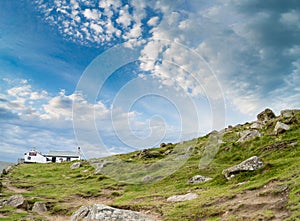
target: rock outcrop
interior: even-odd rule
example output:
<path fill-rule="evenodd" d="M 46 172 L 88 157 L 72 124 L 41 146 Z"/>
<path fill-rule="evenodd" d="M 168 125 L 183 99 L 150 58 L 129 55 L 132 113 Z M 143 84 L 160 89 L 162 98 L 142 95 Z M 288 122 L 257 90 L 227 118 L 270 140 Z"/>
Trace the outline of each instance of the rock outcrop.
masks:
<path fill-rule="evenodd" d="M 266 109 L 257 115 L 257 120 L 265 123 L 270 120 L 276 118 L 276 116 L 273 111 L 267 108 L 268 109 Z"/>
<path fill-rule="evenodd" d="M 238 142 L 242 142 L 254 139 L 254 138 L 259 137 L 261 136 L 260 132 L 256 130 L 244 130 L 246 131 L 238 132 L 238 134 L 240 137 L 238 141 Z"/>
<path fill-rule="evenodd" d="M 106 220 L 127 221 L 153 221 L 155 220 L 151 217 L 135 211 L 119 209 L 111 207 L 101 204 L 96 204 L 92 206 L 83 206 L 76 211 L 71 217 L 71 221 L 77 221 L 81 220 L 86 221 L 102 221 Z"/>
<path fill-rule="evenodd" d="M 294 116 L 298 113 L 300 113 L 300 110 L 296 109 L 292 110 L 282 110 L 280 113 L 281 117 L 286 118 L 290 118 Z"/>
<path fill-rule="evenodd" d="M 13 166 L 8 166 L 7 168 L 3 169 L 2 174 L 5 175 L 9 174 L 12 170 L 13 168 Z"/>
<path fill-rule="evenodd" d="M 48 211 L 47 210 L 47 209 L 45 204 L 41 202 L 35 202 L 33 206 L 32 211 L 37 213 L 42 214 Z"/>
<path fill-rule="evenodd" d="M 275 135 L 280 134 L 278 133 L 282 133 L 290 129 L 290 126 L 286 124 L 282 123 L 278 121 L 275 126 L 273 133 Z"/>
<path fill-rule="evenodd" d="M 24 197 L 20 194 L 16 195 L 14 195 L 9 198 L 8 199 L 6 203 L 5 204 L 12 207 L 19 208 L 26 208 L 28 204 Z"/>
<path fill-rule="evenodd" d="M 193 184 L 202 183 L 210 180 L 213 178 L 203 176 L 201 175 L 197 175 L 193 177 L 188 181 L 188 183 Z"/>
<path fill-rule="evenodd" d="M 167 197 L 167 202 L 180 202 L 192 200 L 198 198 L 198 194 L 194 193 L 186 193 L 188 194 L 180 195 L 175 195 L 168 198 Z"/>
<path fill-rule="evenodd" d="M 263 126 L 264 126 L 262 122 L 258 121 L 257 122 L 253 122 L 250 127 L 251 129 L 255 129 L 259 130 L 263 128 Z"/>
<path fill-rule="evenodd" d="M 225 179 L 229 180 L 235 176 L 235 174 L 237 174 L 241 172 L 249 171 L 253 171 L 258 169 L 262 167 L 264 165 L 260 158 L 256 156 L 254 156 L 244 161 L 239 164 L 232 167 L 226 169 L 222 171 L 222 174 L 227 178 Z"/>

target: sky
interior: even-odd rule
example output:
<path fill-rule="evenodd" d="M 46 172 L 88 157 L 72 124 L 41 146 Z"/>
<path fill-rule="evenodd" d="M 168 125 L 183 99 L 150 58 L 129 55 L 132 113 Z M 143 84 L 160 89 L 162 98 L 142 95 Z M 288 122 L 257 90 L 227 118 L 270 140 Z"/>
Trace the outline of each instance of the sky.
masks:
<path fill-rule="evenodd" d="M 0 161 L 14 162 L 33 147 L 45 154 L 52 150 L 76 151 L 79 145 L 87 159 L 159 146 L 163 142 L 179 142 L 204 135 L 213 130 L 220 130 L 228 126 L 255 120 L 257 114 L 266 108 L 270 108 L 278 115 L 282 109 L 300 108 L 300 2 L 296 0 L 247 0 L 243 1 L 233 0 L 91 0 L 0 0 Z"/>

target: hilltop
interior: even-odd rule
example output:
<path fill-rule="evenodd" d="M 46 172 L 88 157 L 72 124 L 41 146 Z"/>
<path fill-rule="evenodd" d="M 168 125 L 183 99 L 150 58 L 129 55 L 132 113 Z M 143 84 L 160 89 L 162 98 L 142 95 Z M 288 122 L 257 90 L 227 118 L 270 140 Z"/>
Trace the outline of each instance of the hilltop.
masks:
<path fill-rule="evenodd" d="M 72 215 L 72 220 L 91 220 L 91 218 L 107 216 L 107 220 L 112 220 L 112 216 L 119 216 L 118 220 L 291 220 L 300 220 L 300 122 L 300 110 L 285 110 L 277 117 L 269 108 L 257 115 L 257 121 L 229 127 L 219 132 L 214 131 L 205 136 L 178 144 L 163 144 L 158 148 L 143 150 L 100 159 L 93 159 L 89 161 L 44 164 L 21 164 L 15 166 L 1 176 L 0 220 L 70 220 Z M 137 218 L 123 218 L 128 216 Z"/>

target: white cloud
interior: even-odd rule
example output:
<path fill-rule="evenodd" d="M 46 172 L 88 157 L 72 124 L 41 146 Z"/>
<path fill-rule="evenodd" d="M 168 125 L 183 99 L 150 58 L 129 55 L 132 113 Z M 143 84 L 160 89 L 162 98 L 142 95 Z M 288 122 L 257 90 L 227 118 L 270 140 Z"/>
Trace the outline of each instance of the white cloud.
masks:
<path fill-rule="evenodd" d="M 154 16 L 156 17 L 153 17 L 150 19 L 149 20 L 147 23 L 149 26 L 156 26 L 157 25 L 159 21 L 159 17 L 158 16 Z"/>
<path fill-rule="evenodd" d="M 95 9 L 85 9 L 83 12 L 84 17 L 91 20 L 97 20 L 101 18 L 101 13 Z M 78 13 L 76 12 L 75 12 L 76 14 Z"/>
<path fill-rule="evenodd" d="M 299 11 L 293 10 L 290 11 L 286 13 L 281 14 L 280 21 L 281 22 L 285 25 L 287 25 L 293 27 L 300 28 L 300 20 Z"/>
<path fill-rule="evenodd" d="M 145 2 L 139 1 L 141 2 L 129 1 L 128 4 L 124 4 L 119 0 L 101 0 L 97 5 L 92 2 L 82 2 L 78 0 L 72 0 L 70 4 L 66 1 L 56 1 L 53 3 L 43 0 L 37 0 L 35 1 L 37 9 L 41 11 L 46 17 L 45 19 L 52 25 L 56 26 L 62 34 L 70 40 L 84 44 L 96 43 L 100 46 L 106 45 L 108 42 L 117 40 L 124 41 L 128 41 L 128 45 L 132 46 L 137 44 L 137 39 L 142 36 L 142 22 L 146 15 L 146 6 Z M 57 11 L 59 13 L 48 13 L 53 10 Z M 143 30 L 147 30 L 147 28 L 143 28 Z"/>

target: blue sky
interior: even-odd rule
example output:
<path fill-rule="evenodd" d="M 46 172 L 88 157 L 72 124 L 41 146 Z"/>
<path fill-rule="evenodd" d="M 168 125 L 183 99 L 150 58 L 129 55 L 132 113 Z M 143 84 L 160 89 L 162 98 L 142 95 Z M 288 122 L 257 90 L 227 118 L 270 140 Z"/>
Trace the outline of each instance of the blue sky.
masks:
<path fill-rule="evenodd" d="M 255 120 L 256 114 L 267 107 L 272 108 L 277 115 L 281 109 L 300 107 L 300 3 L 296 0 L 248 0 L 244 1 L 230 0 L 214 0 L 210 1 L 198 0 L 151 1 L 147 0 L 95 0 L 91 1 L 77 0 L 26 0 L 22 1 L 10 0 L 1 0 L 0 5 L 0 136 L 1 143 L 0 161 L 15 161 L 33 146 L 45 154 L 50 150 L 74 150 L 80 145 L 87 158 L 96 157 L 150 147 L 157 146 L 162 142 L 177 142 L 205 134 L 214 129 L 221 129 L 229 125 Z"/>

